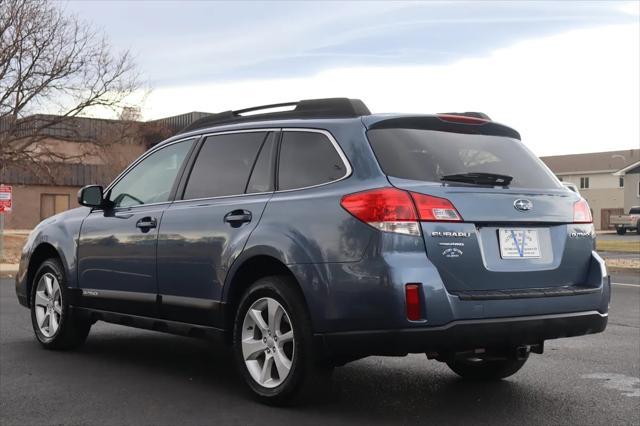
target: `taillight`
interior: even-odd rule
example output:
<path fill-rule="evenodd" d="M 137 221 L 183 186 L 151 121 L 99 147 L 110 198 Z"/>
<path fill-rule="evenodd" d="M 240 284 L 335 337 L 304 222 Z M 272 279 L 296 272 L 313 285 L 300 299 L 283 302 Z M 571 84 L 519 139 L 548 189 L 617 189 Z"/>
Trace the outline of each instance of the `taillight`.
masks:
<path fill-rule="evenodd" d="M 420 235 L 419 226 L 417 222 L 417 216 L 414 205 L 408 192 L 393 188 L 382 188 L 343 196 L 341 202 L 341 206 L 358 219 L 382 231 L 393 232 L 411 235 Z"/>
<path fill-rule="evenodd" d="M 446 199 L 402 190 L 394 188 L 382 188 L 343 196 L 341 206 L 358 219 L 382 231 L 413 235 L 420 235 L 419 221 L 461 221 L 462 219 L 451 202 Z"/>
<path fill-rule="evenodd" d="M 461 217 L 453 205 L 449 200 L 442 198 L 411 192 L 411 195 L 415 203 L 418 213 L 419 219 L 422 221 L 461 221 Z"/>
<path fill-rule="evenodd" d="M 585 199 L 581 199 L 574 203 L 574 207 L 573 222 L 576 223 L 592 223 L 592 216 L 590 208 L 586 200 Z"/>
<path fill-rule="evenodd" d="M 408 284 L 405 286 L 406 300 L 406 314 L 408 319 L 412 321 L 417 321 L 422 319 L 422 315 L 421 310 L 419 292 L 420 286 L 417 284 Z"/>

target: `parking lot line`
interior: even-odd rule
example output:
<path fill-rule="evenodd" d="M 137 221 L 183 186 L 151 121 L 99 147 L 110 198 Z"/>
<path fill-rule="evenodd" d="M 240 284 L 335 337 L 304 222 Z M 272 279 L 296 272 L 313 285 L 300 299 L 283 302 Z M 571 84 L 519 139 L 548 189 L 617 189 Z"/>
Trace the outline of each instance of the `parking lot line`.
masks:
<path fill-rule="evenodd" d="M 640 287 L 640 284 L 621 283 L 615 283 L 614 281 L 613 285 L 623 286 L 632 287 Z"/>

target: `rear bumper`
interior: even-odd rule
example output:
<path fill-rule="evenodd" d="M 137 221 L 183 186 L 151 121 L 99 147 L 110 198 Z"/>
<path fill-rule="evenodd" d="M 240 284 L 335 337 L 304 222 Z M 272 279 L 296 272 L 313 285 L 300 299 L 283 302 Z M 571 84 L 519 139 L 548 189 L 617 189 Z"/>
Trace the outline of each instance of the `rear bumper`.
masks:
<path fill-rule="evenodd" d="M 317 334 L 317 340 L 323 347 L 325 353 L 331 358 L 358 357 L 373 355 L 405 355 L 409 353 L 437 352 L 442 353 L 494 347 L 508 347 L 539 344 L 546 340 L 567 337 L 577 336 L 602 332 L 606 327 L 608 316 L 597 311 L 572 313 L 474 320 L 465 320 L 455 321 L 442 326 L 391 330 L 358 331 Z"/>

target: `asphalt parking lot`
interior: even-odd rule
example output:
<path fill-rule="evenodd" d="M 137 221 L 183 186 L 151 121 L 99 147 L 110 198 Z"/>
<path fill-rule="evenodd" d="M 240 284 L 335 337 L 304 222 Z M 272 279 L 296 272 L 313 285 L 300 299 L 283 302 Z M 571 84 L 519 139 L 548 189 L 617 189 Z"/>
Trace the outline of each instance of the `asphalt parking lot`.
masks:
<path fill-rule="evenodd" d="M 533 355 L 521 372 L 504 381 L 488 384 L 467 383 L 459 379 L 444 366 L 421 355 L 398 358 L 373 357 L 336 369 L 334 390 L 326 399 L 306 406 L 282 409 L 263 406 L 250 399 L 232 365 L 230 351 L 223 346 L 204 341 L 98 323 L 83 348 L 74 352 L 54 352 L 41 349 L 33 338 L 27 310 L 18 305 L 11 280 L 3 278 L 0 282 L 0 425 L 91 424 L 111 425 L 272 424 L 558 424 L 640 424 L 640 285 L 614 285 L 608 329 L 602 334 L 548 342 L 544 355 Z M 614 281 L 632 283 L 636 274 L 614 276 Z"/>

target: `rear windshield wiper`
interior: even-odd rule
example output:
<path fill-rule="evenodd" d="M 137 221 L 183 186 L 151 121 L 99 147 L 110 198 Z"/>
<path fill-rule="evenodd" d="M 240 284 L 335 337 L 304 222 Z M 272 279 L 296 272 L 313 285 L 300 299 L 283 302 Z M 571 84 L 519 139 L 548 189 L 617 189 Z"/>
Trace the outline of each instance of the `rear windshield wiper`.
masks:
<path fill-rule="evenodd" d="M 445 181 L 466 183 L 480 185 L 503 186 L 508 186 L 513 179 L 512 176 L 490 173 L 476 172 L 463 173 L 451 174 L 442 176 L 440 180 Z"/>

